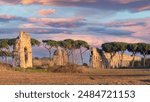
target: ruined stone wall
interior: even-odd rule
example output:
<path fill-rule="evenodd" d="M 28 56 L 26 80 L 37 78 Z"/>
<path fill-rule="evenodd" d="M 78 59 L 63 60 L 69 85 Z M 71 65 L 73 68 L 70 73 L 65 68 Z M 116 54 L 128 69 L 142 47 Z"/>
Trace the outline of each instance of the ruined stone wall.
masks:
<path fill-rule="evenodd" d="M 90 62 L 90 66 L 94 68 L 102 68 L 102 64 L 101 61 L 102 63 L 100 55 L 97 48 L 92 48 L 91 51 Z"/>
<path fill-rule="evenodd" d="M 66 51 L 60 48 L 58 48 L 54 53 L 53 62 L 54 60 L 54 65 L 67 65 L 68 64 L 68 60 Z"/>
<path fill-rule="evenodd" d="M 33 59 L 33 66 L 39 68 L 47 68 L 52 67 L 56 65 L 61 66 L 69 64 L 68 63 L 68 59 L 66 51 L 60 48 L 58 48 L 54 53 L 53 58 L 49 59 L 49 58 Z"/>
<path fill-rule="evenodd" d="M 119 68 L 121 64 L 121 55 L 117 53 L 113 58 L 109 66 L 110 58 L 111 57 L 109 53 L 105 53 L 104 51 L 100 51 L 100 49 L 94 48 L 92 48 L 91 51 L 90 62 L 90 66 L 94 68 L 109 68 L 107 67 L 115 68 Z M 131 63 L 133 59 L 133 57 L 129 55 L 125 54 L 124 53 L 123 58 L 122 67 L 130 67 L 131 65 Z M 135 62 L 141 62 L 141 57 L 137 57 L 136 55 L 135 60 Z M 137 63 L 136 66 L 139 66 Z"/>
<path fill-rule="evenodd" d="M 14 48 L 14 54 L 15 52 L 14 57 L 14 66 L 25 68 L 32 67 L 32 50 L 31 39 L 29 34 L 25 32 L 20 32 L 20 33 L 17 40 L 16 39 L 16 44 Z"/>
<path fill-rule="evenodd" d="M 112 68 L 116 68 L 120 67 L 121 61 L 121 55 L 117 53 L 113 58 L 111 62 L 111 66 Z M 130 67 L 131 65 L 132 59 L 133 61 L 133 56 L 132 56 L 125 54 L 124 53 L 123 58 L 122 67 Z M 109 53 L 105 53 L 105 55 L 108 60 L 109 62 L 110 60 L 110 54 Z M 141 57 L 135 56 L 135 61 L 141 61 Z"/>

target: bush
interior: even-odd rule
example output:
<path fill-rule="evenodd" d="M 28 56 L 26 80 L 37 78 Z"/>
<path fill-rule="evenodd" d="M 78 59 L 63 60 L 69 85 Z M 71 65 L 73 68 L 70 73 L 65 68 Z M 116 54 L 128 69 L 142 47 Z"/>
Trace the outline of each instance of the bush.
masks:
<path fill-rule="evenodd" d="M 83 66 L 88 67 L 88 64 L 87 63 L 83 63 Z"/>
<path fill-rule="evenodd" d="M 57 66 L 51 67 L 47 69 L 49 73 L 50 72 L 61 73 L 83 73 L 84 71 L 84 69 L 77 65 L 67 65 L 65 66 Z"/>

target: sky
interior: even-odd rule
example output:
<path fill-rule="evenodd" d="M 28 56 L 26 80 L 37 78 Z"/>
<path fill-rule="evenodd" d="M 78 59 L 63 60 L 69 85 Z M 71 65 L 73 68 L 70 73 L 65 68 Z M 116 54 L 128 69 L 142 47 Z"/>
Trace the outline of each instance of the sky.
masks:
<path fill-rule="evenodd" d="M 100 46 L 102 43 L 114 41 L 119 41 L 132 43 L 137 42 L 143 42 L 150 43 L 150 0 L 0 0 L 0 38 L 12 38 L 17 37 L 20 31 L 24 31 L 29 33 L 33 38 L 40 40 L 50 39 L 57 40 L 61 40 L 70 38 L 76 40 L 78 39 L 87 41 L 91 45 L 96 46 Z"/>

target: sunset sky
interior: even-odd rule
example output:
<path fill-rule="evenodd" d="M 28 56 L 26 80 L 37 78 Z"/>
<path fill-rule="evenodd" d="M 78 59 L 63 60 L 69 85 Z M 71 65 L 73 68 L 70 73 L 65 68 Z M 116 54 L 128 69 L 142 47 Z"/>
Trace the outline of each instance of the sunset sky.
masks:
<path fill-rule="evenodd" d="M 99 45 L 105 42 L 112 41 L 136 42 L 146 42 L 150 43 L 150 0 L 0 0 L 0 38 L 8 38 L 16 37 L 20 31 L 25 31 L 31 34 L 31 36 L 40 40 L 44 39 L 48 39 L 61 40 L 68 38 L 85 40 L 92 45 Z"/>

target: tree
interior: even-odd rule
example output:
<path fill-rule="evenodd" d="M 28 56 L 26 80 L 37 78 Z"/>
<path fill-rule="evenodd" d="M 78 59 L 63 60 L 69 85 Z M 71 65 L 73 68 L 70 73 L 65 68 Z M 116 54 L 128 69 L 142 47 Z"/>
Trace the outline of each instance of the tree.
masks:
<path fill-rule="evenodd" d="M 58 47 L 58 42 L 54 40 L 43 40 L 42 42 L 46 45 L 44 45 L 47 50 L 48 50 L 49 54 L 49 57 L 51 60 L 52 56 L 52 49 L 56 47 Z"/>
<path fill-rule="evenodd" d="M 131 65 L 133 68 L 134 66 L 136 53 L 138 52 L 138 44 L 136 43 L 132 44 L 128 44 L 127 47 L 128 51 L 133 53 L 132 54 L 131 56 L 133 56 L 132 62 Z"/>
<path fill-rule="evenodd" d="M 148 53 L 149 55 L 150 48 L 150 44 L 142 43 L 138 43 L 138 49 L 137 49 L 139 53 L 141 53 L 142 54 L 144 58 L 143 63 L 144 68 L 145 66 L 146 60 Z"/>
<path fill-rule="evenodd" d="M 127 50 L 127 46 L 128 44 L 124 42 L 117 42 L 115 43 L 117 47 L 119 52 L 121 53 L 120 66 L 121 68 L 122 66 L 123 60 L 123 56 L 126 50 Z"/>
<path fill-rule="evenodd" d="M 15 46 L 15 45 L 17 38 L 11 38 L 13 39 L 8 39 L 7 38 L 9 47 L 11 47 Z"/>
<path fill-rule="evenodd" d="M 41 42 L 36 39 L 32 38 L 31 39 L 31 45 L 34 46 L 40 46 Z"/>
<path fill-rule="evenodd" d="M 4 39 L 2 40 L 1 38 L 0 43 L 0 55 L 3 59 L 4 57 L 7 63 L 8 50 L 9 49 L 8 40 Z"/>
<path fill-rule="evenodd" d="M 102 44 L 102 47 L 103 51 L 108 52 L 106 53 L 110 53 L 109 68 L 110 66 L 110 65 L 112 61 L 112 60 L 116 54 L 119 50 L 118 46 L 117 46 L 116 42 L 108 42 L 110 43 L 106 43 Z"/>
<path fill-rule="evenodd" d="M 0 49 L 5 49 L 6 48 L 7 49 L 9 45 L 8 46 L 8 41 L 6 40 L 0 40 Z"/>
<path fill-rule="evenodd" d="M 17 38 L 7 39 L 0 39 L 0 56 L 5 57 L 6 61 L 7 59 L 7 57 L 13 57 L 13 53 L 12 55 L 13 51 L 12 53 L 13 49 L 14 45 L 15 47 L 16 41 L 18 38 L 17 36 Z M 35 45 L 39 46 L 40 44 L 41 43 L 37 40 L 32 38 L 31 41 L 32 46 L 37 46 Z"/>
<path fill-rule="evenodd" d="M 59 41 L 59 45 L 66 50 L 68 58 L 68 63 L 70 61 L 70 57 L 72 57 L 72 64 L 74 64 L 74 52 L 76 47 L 75 42 L 74 40 L 70 39 L 66 39 L 63 41 Z"/>
<path fill-rule="evenodd" d="M 76 49 L 77 47 L 80 51 L 80 55 L 82 63 L 83 65 L 84 62 L 83 55 L 89 48 L 89 47 L 88 43 L 82 40 L 76 40 L 75 43 Z"/>

